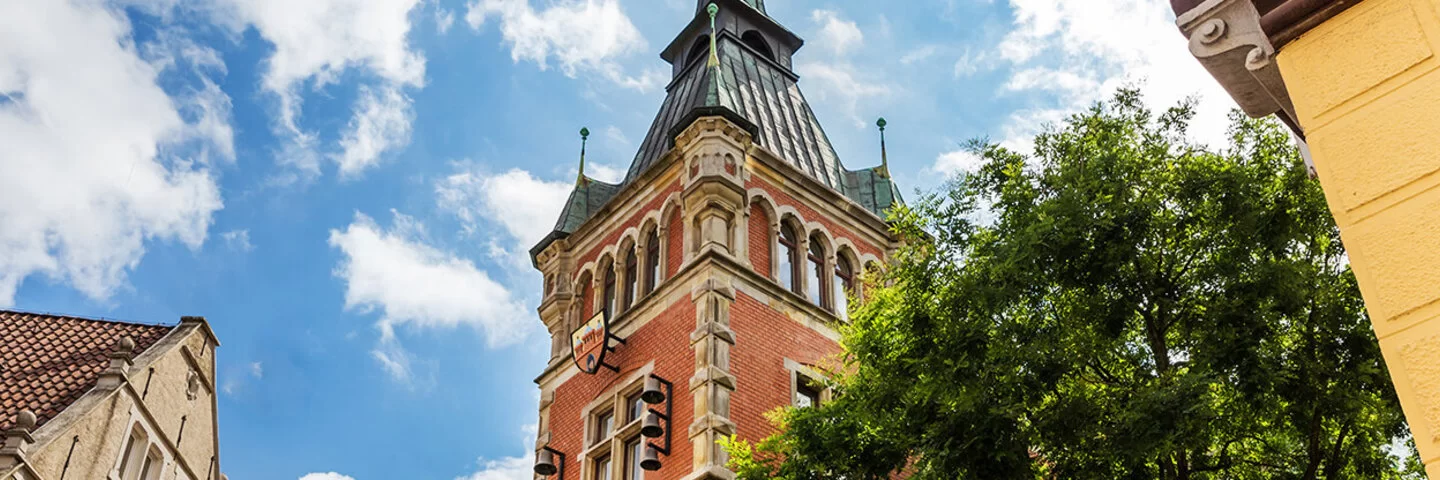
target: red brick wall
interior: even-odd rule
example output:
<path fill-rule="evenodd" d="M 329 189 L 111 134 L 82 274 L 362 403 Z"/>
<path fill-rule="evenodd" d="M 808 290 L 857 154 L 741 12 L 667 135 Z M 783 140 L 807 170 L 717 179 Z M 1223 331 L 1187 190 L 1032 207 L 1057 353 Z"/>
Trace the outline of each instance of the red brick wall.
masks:
<path fill-rule="evenodd" d="M 652 194 L 655 195 L 647 200 L 644 207 L 621 222 L 608 224 L 602 228 L 606 229 L 605 235 L 601 241 L 589 250 L 578 256 L 575 264 L 577 268 L 597 259 L 604 248 L 613 245 L 618 245 L 621 235 L 628 229 L 632 227 L 638 228 L 644 217 L 652 212 L 662 208 L 666 199 L 673 193 L 680 191 L 680 182 L 677 180 L 662 190 Z"/>
<path fill-rule="evenodd" d="M 551 432 L 550 446 L 566 454 L 566 480 L 582 478 L 581 453 L 587 445 L 583 446 L 587 417 L 583 409 L 592 401 L 627 379 L 634 370 L 653 360 L 655 364 L 654 373 L 675 383 L 673 406 L 672 454 L 668 457 L 660 457 L 665 466 L 655 472 L 647 472 L 644 480 L 667 480 L 678 479 L 691 472 L 693 460 L 692 447 L 689 441 L 687 428 L 693 420 L 693 399 L 687 384 L 694 371 L 694 356 L 688 337 L 694 329 L 695 305 L 687 298 L 676 302 L 643 327 L 626 338 L 626 344 L 607 354 L 606 363 L 620 367 L 619 374 L 603 368 L 594 375 L 578 374 L 556 388 L 554 403 L 550 406 L 549 421 Z M 663 442 L 663 438 L 651 441 Z"/>
<path fill-rule="evenodd" d="M 749 254 L 750 260 L 755 271 L 768 278 L 771 270 L 771 257 L 772 247 L 769 235 L 769 228 L 770 220 L 764 207 L 757 203 L 751 206 L 750 218 L 748 228 Z"/>
<path fill-rule="evenodd" d="M 871 254 L 879 258 L 883 258 L 882 249 L 861 239 L 848 229 L 840 225 L 827 216 L 822 215 L 808 205 L 799 201 L 784 191 L 756 176 L 752 176 L 747 184 L 747 188 L 760 188 L 767 192 L 778 205 L 786 205 L 794 208 L 808 222 L 819 222 L 834 236 L 850 240 L 860 251 L 856 255 Z"/>
<path fill-rule="evenodd" d="M 676 209 L 667 220 L 667 257 L 666 262 L 667 270 L 665 274 L 666 279 L 673 277 L 678 271 L 683 261 L 684 243 L 684 231 L 682 219 L 679 209 Z"/>
<path fill-rule="evenodd" d="M 737 299 L 731 310 L 732 329 L 736 332 L 737 343 L 731 350 L 731 373 L 736 377 L 737 387 L 731 402 L 731 420 L 737 424 L 737 435 L 746 440 L 757 441 L 772 433 L 772 427 L 764 417 L 764 413 L 792 403 L 790 375 L 784 364 L 785 357 L 802 364 L 819 364 L 822 358 L 840 353 L 839 345 L 819 333 L 792 320 L 782 313 L 742 292 L 737 292 Z"/>

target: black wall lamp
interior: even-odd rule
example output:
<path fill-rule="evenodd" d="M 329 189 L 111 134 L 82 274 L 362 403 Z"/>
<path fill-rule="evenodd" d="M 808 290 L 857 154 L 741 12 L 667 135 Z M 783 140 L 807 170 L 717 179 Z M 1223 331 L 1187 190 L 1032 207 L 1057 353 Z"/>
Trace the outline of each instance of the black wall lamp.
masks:
<path fill-rule="evenodd" d="M 537 454 L 534 472 L 539 475 L 546 477 L 558 474 L 557 480 L 564 480 L 565 454 L 546 445 Z M 558 469 L 554 460 L 557 455 L 559 458 Z"/>
<path fill-rule="evenodd" d="M 641 435 L 648 438 L 664 437 L 664 444 L 663 448 L 651 442 L 647 442 L 643 458 L 640 464 L 643 470 L 652 471 L 660 469 L 663 465 L 659 459 L 659 455 L 669 456 L 671 447 L 673 394 L 673 384 L 669 381 L 652 374 L 646 380 L 640 397 L 646 404 L 653 405 L 664 403 L 664 414 L 652 407 L 648 409 L 648 413 L 642 423 Z M 664 419 L 664 427 L 659 423 Z"/>

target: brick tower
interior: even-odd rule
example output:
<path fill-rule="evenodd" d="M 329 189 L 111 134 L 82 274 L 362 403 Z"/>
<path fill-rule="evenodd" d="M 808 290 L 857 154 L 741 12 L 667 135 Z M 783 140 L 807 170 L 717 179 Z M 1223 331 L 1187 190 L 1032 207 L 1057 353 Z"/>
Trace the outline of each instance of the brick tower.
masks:
<path fill-rule="evenodd" d="M 860 271 L 879 266 L 896 244 L 880 214 L 901 201 L 882 156 L 880 167 L 846 171 L 798 87 L 791 56 L 804 42 L 768 15 L 763 0 L 701 0 L 694 18 L 660 55 L 674 67 L 666 97 L 624 180 L 615 185 L 586 178 L 583 167 L 555 230 L 531 250 L 534 265 L 544 274 L 544 299 L 538 311 L 552 338 L 551 360 L 536 381 L 541 389 L 536 476 L 567 480 L 732 479 L 717 439 L 731 434 L 755 441 L 771 433 L 764 413 L 784 405 L 805 406 L 828 398 L 813 366 L 838 350 L 836 325 L 845 320 L 848 301 L 861 295 Z"/>

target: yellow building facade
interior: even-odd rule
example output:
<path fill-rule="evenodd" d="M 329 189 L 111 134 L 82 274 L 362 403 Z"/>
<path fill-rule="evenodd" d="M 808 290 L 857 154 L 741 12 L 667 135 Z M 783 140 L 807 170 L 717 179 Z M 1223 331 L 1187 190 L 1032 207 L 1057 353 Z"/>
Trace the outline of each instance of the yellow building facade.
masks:
<path fill-rule="evenodd" d="M 1390 373 L 1429 477 L 1440 479 L 1440 55 L 1440 0 L 1286 1 L 1243 0 L 1194 2 L 1173 0 L 1179 26 L 1189 39 L 1192 52 L 1251 116 L 1276 114 L 1303 137 L 1314 169 L 1345 242 Z"/>

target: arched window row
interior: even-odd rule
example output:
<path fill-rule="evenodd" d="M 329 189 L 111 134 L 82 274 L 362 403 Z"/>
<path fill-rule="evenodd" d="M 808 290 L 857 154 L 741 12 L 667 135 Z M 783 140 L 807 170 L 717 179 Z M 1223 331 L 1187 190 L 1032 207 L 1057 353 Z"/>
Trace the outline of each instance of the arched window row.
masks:
<path fill-rule="evenodd" d="M 577 310 L 581 322 L 598 312 L 604 312 L 610 319 L 629 310 L 654 291 L 667 279 L 664 265 L 669 243 L 668 238 L 682 232 L 669 232 L 663 222 L 665 215 L 661 215 L 661 211 L 655 211 L 645 216 L 640 227 L 627 230 L 617 245 L 605 248 L 596 261 L 581 268 L 574 291 L 579 293 L 581 305 Z M 675 206 L 667 201 L 667 206 L 661 210 L 668 215 Z"/>
<path fill-rule="evenodd" d="M 860 297 L 862 271 L 858 269 L 861 264 L 867 269 L 879 268 L 880 262 L 872 254 L 861 257 L 853 243 L 848 239 L 831 235 L 823 225 L 806 223 L 792 207 L 776 207 L 765 195 L 752 196 L 752 205 L 760 205 L 757 215 L 762 213 L 772 222 L 769 235 L 765 237 L 752 237 L 752 242 L 768 237 L 768 245 L 752 245 L 751 250 L 773 258 L 769 269 L 771 278 L 784 288 L 793 292 L 810 302 L 833 313 L 841 320 L 847 320 L 852 299 Z M 765 270 L 763 260 L 756 262 L 755 269 L 763 274 Z"/>

